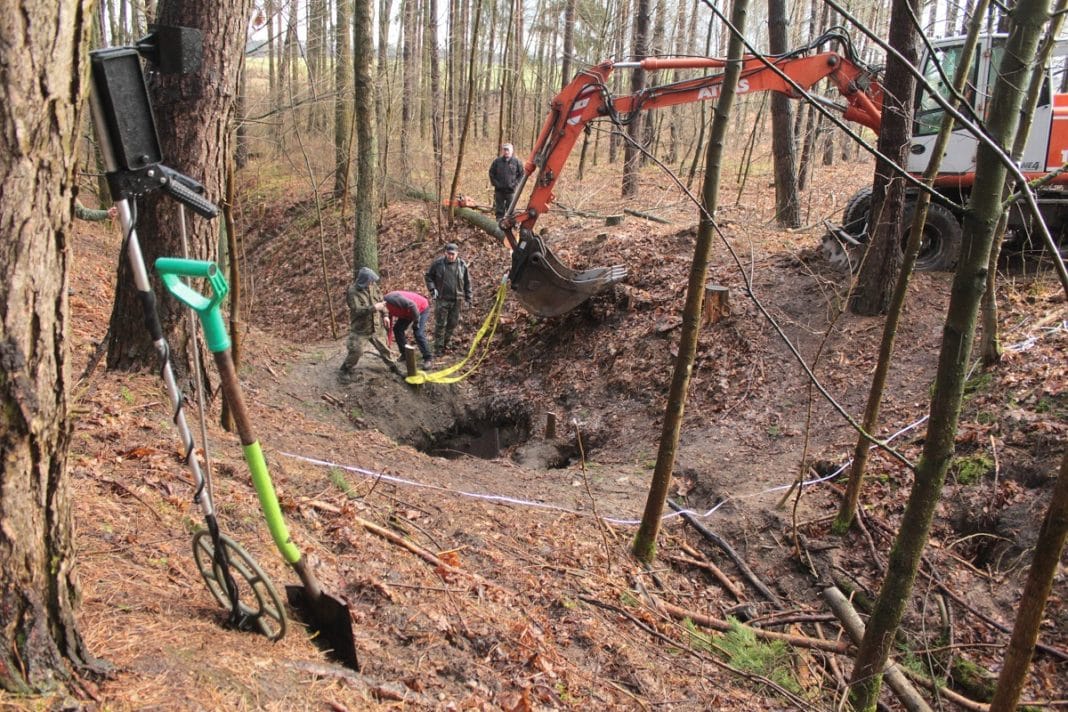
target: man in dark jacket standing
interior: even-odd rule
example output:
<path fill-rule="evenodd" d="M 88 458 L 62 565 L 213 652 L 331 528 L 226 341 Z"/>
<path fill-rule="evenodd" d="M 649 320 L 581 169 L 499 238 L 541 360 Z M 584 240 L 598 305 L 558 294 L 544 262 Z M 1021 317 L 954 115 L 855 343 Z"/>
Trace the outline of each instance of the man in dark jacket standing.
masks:
<path fill-rule="evenodd" d="M 460 302 L 461 297 L 468 307 L 471 302 L 471 285 L 467 266 L 464 260 L 458 257 L 458 246 L 454 243 L 447 243 L 443 255 L 433 261 L 424 276 L 427 289 L 434 301 L 435 326 L 434 341 L 434 353 L 440 355 L 449 349 L 452 335 L 458 325 L 461 311 Z"/>
<path fill-rule="evenodd" d="M 523 167 L 519 160 L 513 156 L 513 146 L 509 143 L 504 143 L 501 148 L 501 153 L 491 164 L 489 171 L 489 178 L 495 190 L 494 197 L 494 209 L 496 218 L 499 222 L 513 198 L 516 189 L 524 173 Z"/>

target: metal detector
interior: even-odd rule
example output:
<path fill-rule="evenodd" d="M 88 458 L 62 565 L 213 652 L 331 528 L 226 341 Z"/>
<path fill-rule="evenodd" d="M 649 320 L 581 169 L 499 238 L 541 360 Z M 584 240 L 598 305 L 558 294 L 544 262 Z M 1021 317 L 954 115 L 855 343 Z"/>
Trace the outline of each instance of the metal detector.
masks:
<path fill-rule="evenodd" d="M 107 48 L 90 52 L 91 82 L 90 105 L 111 195 L 123 230 L 125 248 L 143 311 L 144 322 L 160 358 L 160 369 L 174 409 L 173 419 L 185 450 L 185 460 L 195 479 L 194 501 L 201 508 L 208 529 L 198 531 L 193 538 L 194 560 L 209 590 L 220 605 L 229 610 L 228 625 L 241 630 L 258 630 L 271 640 L 281 639 L 287 630 L 284 608 L 273 584 L 252 557 L 237 543 L 220 532 L 213 504 L 210 468 L 202 469 L 184 412 L 182 393 L 176 381 L 139 241 L 130 201 L 140 195 L 160 189 L 207 220 L 218 216 L 218 207 L 204 197 L 202 184 L 164 165 L 151 105 L 141 64 L 142 56 L 152 62 L 160 73 L 188 73 L 199 67 L 202 53 L 201 32 L 190 28 L 158 27 L 132 47 Z M 240 601 L 241 590 L 234 573 L 242 579 L 256 601 L 248 606 Z"/>

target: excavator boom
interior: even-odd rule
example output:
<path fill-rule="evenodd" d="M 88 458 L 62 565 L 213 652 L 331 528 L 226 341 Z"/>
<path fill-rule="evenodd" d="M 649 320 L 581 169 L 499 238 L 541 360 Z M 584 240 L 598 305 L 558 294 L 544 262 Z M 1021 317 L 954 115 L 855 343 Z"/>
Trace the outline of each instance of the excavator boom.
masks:
<path fill-rule="evenodd" d="M 614 63 L 607 61 L 580 72 L 552 101 L 550 110 L 524 168 L 525 175 L 500 225 L 512 252 L 512 266 L 509 277 L 514 295 L 531 313 L 541 316 L 554 316 L 565 313 L 608 286 L 622 280 L 627 272 L 622 265 L 579 272 L 564 266 L 532 228 L 554 199 L 553 189 L 576 142 L 590 121 L 606 117 L 618 125 L 625 125 L 636 112 L 717 98 L 721 91 L 727 60 L 712 58 L 673 57 Z M 823 52 L 805 56 L 793 54 L 770 58 L 755 56 L 744 56 L 737 92 L 742 94 L 773 90 L 800 99 L 815 83 L 828 78 L 847 102 L 842 116 L 878 131 L 881 123 L 882 91 L 872 72 L 844 54 Z M 700 69 L 721 70 L 714 74 L 650 88 L 629 96 L 612 97 L 606 85 L 613 70 L 625 68 L 651 70 Z M 533 175 L 533 186 L 525 211 L 516 214 L 514 205 Z"/>

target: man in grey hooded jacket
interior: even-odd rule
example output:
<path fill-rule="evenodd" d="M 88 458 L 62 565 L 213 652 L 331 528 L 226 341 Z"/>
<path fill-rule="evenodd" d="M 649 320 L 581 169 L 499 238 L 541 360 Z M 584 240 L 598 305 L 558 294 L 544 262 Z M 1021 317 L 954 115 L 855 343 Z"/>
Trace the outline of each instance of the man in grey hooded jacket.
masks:
<path fill-rule="evenodd" d="M 371 345 L 394 373 L 401 373 L 381 335 L 384 331 L 381 319 L 376 305 L 382 301 L 382 295 L 378 286 L 379 278 L 378 273 L 367 267 L 363 267 L 359 271 L 355 280 L 347 291 L 346 298 L 350 312 L 350 329 L 347 341 L 347 356 L 340 370 L 340 379 L 344 382 L 350 381 L 367 345 Z"/>

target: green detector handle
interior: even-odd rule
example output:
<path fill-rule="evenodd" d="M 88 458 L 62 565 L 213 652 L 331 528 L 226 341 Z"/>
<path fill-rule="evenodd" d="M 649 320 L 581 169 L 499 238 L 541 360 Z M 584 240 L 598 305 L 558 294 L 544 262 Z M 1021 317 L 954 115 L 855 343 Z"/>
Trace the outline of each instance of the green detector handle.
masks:
<path fill-rule="evenodd" d="M 155 267 L 167 290 L 180 302 L 191 308 L 198 314 L 204 330 L 207 347 L 214 354 L 230 349 L 231 342 L 221 314 L 220 304 L 229 291 L 227 282 L 221 271 L 215 263 L 210 261 L 179 258 L 161 257 L 156 260 Z M 211 293 L 210 299 L 182 281 L 182 277 L 206 279 Z"/>

